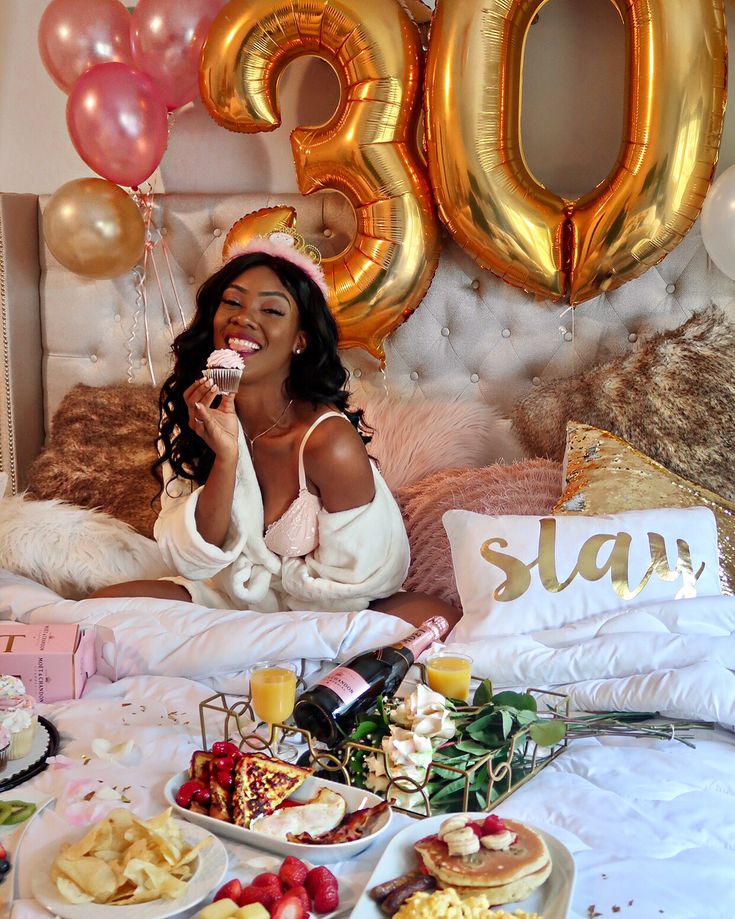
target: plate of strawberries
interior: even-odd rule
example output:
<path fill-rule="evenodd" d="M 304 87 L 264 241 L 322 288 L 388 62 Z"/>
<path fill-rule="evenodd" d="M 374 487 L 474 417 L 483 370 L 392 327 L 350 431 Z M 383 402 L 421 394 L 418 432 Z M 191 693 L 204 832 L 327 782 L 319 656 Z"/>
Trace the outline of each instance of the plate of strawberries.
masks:
<path fill-rule="evenodd" d="M 197 919 L 307 919 L 312 916 L 321 919 L 330 919 L 340 911 L 340 883 L 327 866 L 314 866 L 294 856 L 288 856 L 282 860 L 268 858 L 260 860 L 260 866 L 272 869 L 257 873 L 249 880 L 245 879 L 245 871 L 228 880 L 215 894 L 212 903 L 202 909 Z"/>

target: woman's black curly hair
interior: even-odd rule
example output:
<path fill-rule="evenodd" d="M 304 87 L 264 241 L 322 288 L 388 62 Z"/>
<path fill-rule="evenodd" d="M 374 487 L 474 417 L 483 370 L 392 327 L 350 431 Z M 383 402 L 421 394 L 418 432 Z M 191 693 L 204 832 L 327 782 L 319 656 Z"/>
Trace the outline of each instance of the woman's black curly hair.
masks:
<path fill-rule="evenodd" d="M 204 282 L 197 292 L 195 315 L 189 327 L 174 339 L 172 350 L 176 358 L 173 370 L 162 386 L 159 399 L 160 421 L 159 433 L 161 454 L 152 469 L 160 484 L 162 480 L 160 468 L 164 462 L 170 463 L 175 475 L 201 485 L 206 481 L 214 461 L 214 452 L 189 427 L 188 410 L 182 394 L 201 375 L 207 359 L 214 348 L 213 320 L 225 290 L 243 271 L 258 266 L 266 266 L 274 272 L 298 305 L 301 330 L 305 331 L 307 340 L 304 350 L 293 358 L 285 385 L 287 397 L 311 403 L 315 406 L 329 405 L 344 413 L 357 429 L 365 443 L 369 443 L 368 428 L 362 421 L 362 410 L 349 411 L 348 406 L 349 395 L 345 388 L 348 375 L 338 354 L 338 327 L 320 289 L 304 272 L 287 260 L 264 253 L 250 253 L 233 258 Z"/>

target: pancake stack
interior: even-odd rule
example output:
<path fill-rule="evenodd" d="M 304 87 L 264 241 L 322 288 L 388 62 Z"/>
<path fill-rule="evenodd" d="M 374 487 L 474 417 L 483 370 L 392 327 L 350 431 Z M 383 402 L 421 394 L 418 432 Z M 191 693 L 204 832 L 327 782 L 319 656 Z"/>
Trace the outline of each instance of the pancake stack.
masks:
<path fill-rule="evenodd" d="M 426 869 L 436 880 L 440 888 L 454 888 L 462 898 L 484 894 L 492 905 L 507 904 L 525 899 L 546 880 L 551 872 L 551 859 L 545 843 L 539 834 L 523 824 L 510 820 L 503 820 L 505 827 L 516 835 L 515 841 L 506 849 L 494 850 L 481 847 L 479 852 L 469 855 L 450 855 L 448 846 L 436 834 L 416 842 L 415 847 Z"/>

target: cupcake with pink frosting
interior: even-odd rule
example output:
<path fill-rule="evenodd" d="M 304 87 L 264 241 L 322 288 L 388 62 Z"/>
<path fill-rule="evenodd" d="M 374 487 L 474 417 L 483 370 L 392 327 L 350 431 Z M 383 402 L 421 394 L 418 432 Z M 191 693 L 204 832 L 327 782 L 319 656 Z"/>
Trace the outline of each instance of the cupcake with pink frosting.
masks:
<path fill-rule="evenodd" d="M 230 348 L 214 350 L 208 357 L 206 367 L 203 373 L 204 377 L 213 381 L 222 393 L 233 393 L 237 392 L 245 365 L 242 356 Z"/>

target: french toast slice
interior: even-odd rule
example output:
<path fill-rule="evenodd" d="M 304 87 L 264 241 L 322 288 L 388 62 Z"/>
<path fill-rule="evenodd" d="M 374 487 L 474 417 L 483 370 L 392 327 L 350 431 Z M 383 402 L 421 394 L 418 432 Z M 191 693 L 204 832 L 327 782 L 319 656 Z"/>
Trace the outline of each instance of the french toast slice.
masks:
<path fill-rule="evenodd" d="M 220 784 L 214 770 L 210 770 L 209 785 L 211 798 L 209 810 L 209 816 L 231 823 L 231 805 L 232 797 L 230 791 Z"/>
<path fill-rule="evenodd" d="M 232 823 L 248 829 L 252 820 L 259 816 L 270 814 L 288 797 L 313 773 L 313 769 L 301 767 L 278 760 L 271 759 L 259 753 L 245 754 L 236 766 L 234 787 L 232 797 Z"/>
<path fill-rule="evenodd" d="M 210 762 L 214 759 L 214 755 L 210 752 L 197 750 L 192 755 L 188 772 L 191 779 L 197 780 L 206 785 L 209 784 Z"/>

